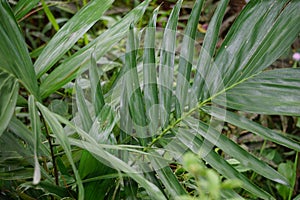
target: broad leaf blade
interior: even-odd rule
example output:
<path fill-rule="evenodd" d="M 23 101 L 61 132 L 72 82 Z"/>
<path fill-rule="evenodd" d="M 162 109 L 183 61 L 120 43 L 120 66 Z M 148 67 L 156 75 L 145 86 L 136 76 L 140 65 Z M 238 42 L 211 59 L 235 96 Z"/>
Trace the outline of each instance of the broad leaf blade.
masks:
<path fill-rule="evenodd" d="M 11 74 L 20 80 L 21 83 L 25 86 L 27 90 L 37 98 L 39 98 L 37 79 L 32 64 L 25 41 L 12 12 L 6 0 L 1 0 L 0 3 L 0 47 L 0 69 L 5 71 Z"/>
<path fill-rule="evenodd" d="M 97 22 L 106 10 L 110 7 L 114 0 L 93 0 L 83 8 L 63 26 L 51 40 L 44 49 L 34 64 L 36 72 L 39 78 L 46 72 L 65 54 L 77 41 L 86 32 Z"/>
<path fill-rule="evenodd" d="M 6 73 L 0 69 L 0 120 L 0 137 L 4 131 L 7 127 L 15 110 L 15 106 L 17 101 L 19 85 L 16 79 L 12 76 L 7 73 Z"/>

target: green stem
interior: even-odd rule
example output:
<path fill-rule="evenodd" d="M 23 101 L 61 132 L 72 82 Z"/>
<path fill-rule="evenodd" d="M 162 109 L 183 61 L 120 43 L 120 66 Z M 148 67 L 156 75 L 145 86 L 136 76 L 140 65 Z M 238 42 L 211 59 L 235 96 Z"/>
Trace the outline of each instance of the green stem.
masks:
<path fill-rule="evenodd" d="M 45 127 L 46 133 L 46 137 L 48 141 L 50 149 L 51 157 L 53 165 L 54 175 L 55 179 L 55 183 L 58 187 L 59 185 L 59 180 L 58 171 L 56 163 L 55 155 L 54 150 L 54 146 L 53 146 L 50 134 L 50 132 L 47 125 L 46 121 L 44 119 L 43 115 L 41 115 L 41 119 Z"/>
<path fill-rule="evenodd" d="M 293 178 L 291 188 L 290 190 L 288 199 L 291 200 L 292 198 L 293 193 L 295 186 L 296 182 L 297 172 L 298 160 L 299 152 L 296 152 L 296 154 L 293 169 L 294 167 L 294 171 Z"/>

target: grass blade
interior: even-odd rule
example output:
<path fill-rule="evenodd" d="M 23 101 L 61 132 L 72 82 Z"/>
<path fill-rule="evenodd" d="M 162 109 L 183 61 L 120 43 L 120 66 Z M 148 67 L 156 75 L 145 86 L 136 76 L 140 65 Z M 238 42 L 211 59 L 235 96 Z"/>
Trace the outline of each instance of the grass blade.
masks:
<path fill-rule="evenodd" d="M 45 0 L 41 0 L 42 6 L 47 17 L 50 22 L 55 30 L 57 31 L 59 30 L 59 26 L 58 23 L 57 23 L 55 18 L 50 10 L 48 6 L 45 2 Z"/>
<path fill-rule="evenodd" d="M 134 28 L 131 24 L 129 32 L 129 36 L 126 49 L 125 58 L 125 71 L 123 76 L 126 86 L 129 110 L 134 124 L 139 138 L 147 138 L 147 133 L 144 128 L 147 124 L 147 119 L 145 109 L 145 105 L 144 101 L 140 87 L 137 70 L 136 60 L 136 56 L 138 47 L 136 40 L 136 36 L 134 32 Z M 146 145 L 145 140 L 142 139 L 143 145 Z"/>
<path fill-rule="evenodd" d="M 93 123 L 88 106 L 87 106 L 85 97 L 84 96 L 82 88 L 76 82 L 75 88 L 76 86 L 76 102 L 78 110 L 78 111 L 81 121 L 83 127 L 83 131 L 84 130 L 88 132 L 90 129 Z"/>
<path fill-rule="evenodd" d="M 22 0 L 18 1 L 18 2 L 14 8 L 14 14 L 16 18 L 16 20 L 20 20 L 30 11 L 38 4 L 39 0 Z"/>
<path fill-rule="evenodd" d="M 159 159 L 159 157 L 162 157 L 159 154 L 153 151 L 150 153 L 154 156 L 153 157 L 151 160 L 151 164 L 155 170 L 157 174 L 157 175 L 162 182 L 163 184 L 166 188 L 167 193 L 174 199 L 179 196 L 184 195 L 188 194 L 187 193 L 183 187 L 179 182 L 177 178 L 174 174 L 174 173 L 164 159 Z"/>
<path fill-rule="evenodd" d="M 116 170 L 120 171 L 124 171 L 127 175 L 133 179 L 143 187 L 144 187 L 147 192 L 152 199 L 162 200 L 166 199 L 161 191 L 154 184 L 150 182 L 140 174 L 136 172 L 136 168 L 133 168 L 123 161 L 113 155 L 107 151 L 106 151 L 98 145 L 94 145 L 90 143 L 86 142 L 82 140 L 71 140 L 71 144 L 79 147 L 85 149 L 94 155 L 100 162 L 105 163 L 110 163 L 109 165 L 114 167 Z"/>

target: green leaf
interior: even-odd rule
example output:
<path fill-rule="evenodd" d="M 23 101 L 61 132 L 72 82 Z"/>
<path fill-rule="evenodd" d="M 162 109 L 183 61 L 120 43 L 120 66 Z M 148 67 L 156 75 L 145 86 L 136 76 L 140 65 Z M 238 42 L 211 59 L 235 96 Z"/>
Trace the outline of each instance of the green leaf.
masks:
<path fill-rule="evenodd" d="M 173 80 L 173 76 L 175 60 L 175 52 L 176 36 L 177 24 L 180 10 L 182 2 L 182 0 L 179 0 L 176 4 L 171 13 L 169 18 L 165 29 L 161 47 L 160 55 L 159 72 L 159 97 L 161 109 L 160 110 L 160 115 L 162 127 L 164 128 L 168 125 L 171 109 L 172 102 Z"/>
<path fill-rule="evenodd" d="M 188 90 L 190 86 L 190 78 L 193 61 L 194 51 L 195 39 L 197 28 L 198 23 L 201 12 L 202 6 L 204 2 L 204 0 L 197 0 L 193 8 L 188 21 L 184 34 L 180 53 L 178 73 L 177 77 L 176 88 L 176 92 L 175 94 L 178 101 L 176 105 L 176 114 L 177 118 L 179 118 L 184 109 L 186 101 L 187 95 Z"/>
<path fill-rule="evenodd" d="M 19 85 L 17 81 L 13 76 L 6 73 L 0 69 L 0 120 L 0 137 L 4 131 L 7 127 L 13 115 L 15 110 L 15 106 L 17 101 Z"/>
<path fill-rule="evenodd" d="M 286 50 L 299 34 L 300 30 L 298 24 L 300 17 L 298 10 L 300 9 L 300 1 L 291 1 L 283 0 L 281 1 L 262 1 L 258 2 L 254 1 L 250 1 L 243 10 L 231 28 L 218 52 L 214 63 L 222 77 L 222 81 L 226 88 L 243 81 L 247 78 L 259 72 L 267 67 L 271 64 Z M 224 88 L 220 88 L 218 84 L 214 86 L 214 91 L 219 91 Z"/>
<path fill-rule="evenodd" d="M 16 21 L 11 9 L 8 4 L 6 0 L 1 0 L 0 3 L 0 47 L 0 70 L 5 71 L 19 79 L 19 80 L 26 88 L 26 89 L 38 99 L 39 97 L 38 87 L 37 80 L 25 41 Z"/>
<path fill-rule="evenodd" d="M 193 152 L 198 154 L 200 150 L 208 153 L 202 158 L 211 166 L 224 176 L 229 179 L 239 179 L 242 183 L 242 188 L 263 199 L 274 199 L 272 196 L 253 183 L 241 173 L 240 173 L 235 169 L 211 148 L 211 145 L 206 139 L 204 143 L 202 138 L 198 135 L 194 135 L 194 130 L 181 128 L 176 131 L 176 139 L 177 137 L 179 142 L 173 143 L 174 149 L 178 149 L 181 145 L 185 145 L 181 148 L 185 149 L 188 148 Z"/>
<path fill-rule="evenodd" d="M 39 0 L 20 0 L 16 5 L 13 10 L 14 10 L 14 14 L 17 20 L 21 20 L 21 18 L 22 18 L 38 4 Z"/>
<path fill-rule="evenodd" d="M 97 69 L 97 65 L 95 55 L 93 52 L 91 55 L 91 60 L 89 69 L 89 73 L 91 88 L 92 104 L 94 107 L 95 112 L 95 116 L 99 116 L 98 115 L 105 104 L 103 93 L 101 86 L 101 82 Z"/>
<path fill-rule="evenodd" d="M 293 180 L 296 176 L 296 170 L 294 170 L 293 163 L 289 161 L 290 162 L 284 163 L 280 163 L 278 166 L 278 172 L 285 176 L 292 184 Z M 286 186 L 281 185 L 277 184 L 276 187 L 276 188 L 283 199 L 288 199 L 290 191 L 290 190 L 294 190 L 293 189 Z"/>
<path fill-rule="evenodd" d="M 41 84 L 41 94 L 44 99 L 46 97 L 72 80 L 77 77 L 77 73 L 81 67 L 84 69 L 88 66 L 91 53 L 94 52 L 96 60 L 99 60 L 112 46 L 118 42 L 127 34 L 130 23 L 138 21 L 142 16 L 147 6 L 148 6 L 149 0 L 143 2 L 129 13 L 120 21 L 111 28 L 106 31 L 91 42 L 86 46 L 67 59 L 52 72 L 49 75 Z M 50 55 L 42 55 L 46 57 Z M 34 64 L 37 65 L 37 62 Z M 39 62 L 43 62 L 42 60 Z"/>
<path fill-rule="evenodd" d="M 143 68 L 143 76 L 144 86 L 143 91 L 144 95 L 143 95 L 148 118 L 150 121 L 149 129 L 150 133 L 155 133 L 159 123 L 159 111 L 157 106 L 159 103 L 158 97 L 157 80 L 156 66 L 155 51 L 155 43 L 156 21 L 159 7 L 154 10 L 152 17 L 149 21 L 148 26 L 146 29 L 144 45 Z"/>
<path fill-rule="evenodd" d="M 298 142 L 294 141 L 289 138 L 278 132 L 276 132 L 265 127 L 244 117 L 238 115 L 232 112 L 223 110 L 223 109 L 215 107 L 211 110 L 210 107 L 203 107 L 202 110 L 211 115 L 217 118 L 225 121 L 234 125 L 252 132 L 263 137 L 268 140 L 269 140 L 278 144 L 280 144 L 297 151 L 300 151 L 300 145 Z"/>
<path fill-rule="evenodd" d="M 95 0 L 92 1 L 79 11 L 63 26 L 51 40 L 44 49 L 34 64 L 37 75 L 40 77 L 52 67 L 72 46 L 76 43 L 78 39 L 82 37 L 84 33 L 88 31 L 100 18 L 106 10 L 110 7 L 114 0 Z"/>
<path fill-rule="evenodd" d="M 115 170 L 100 162 L 95 158 L 94 158 L 92 154 L 85 150 L 83 150 L 78 170 L 80 176 L 83 180 L 96 177 L 103 176 L 110 174 L 115 173 Z M 84 183 L 85 195 L 85 199 L 104 199 L 107 192 L 115 182 L 115 181 L 114 177 L 113 179 L 107 179 L 95 181 Z"/>
<path fill-rule="evenodd" d="M 41 178 L 41 174 L 40 167 L 38 159 L 38 153 L 40 140 L 39 133 L 41 132 L 41 128 L 40 123 L 38 112 L 36 107 L 35 102 L 34 96 L 30 95 L 29 97 L 28 104 L 29 111 L 31 124 L 31 127 L 34 134 L 34 160 L 35 164 L 34 169 L 33 184 L 37 184 L 40 182 Z"/>
<path fill-rule="evenodd" d="M 50 10 L 48 6 L 45 2 L 45 0 L 41 0 L 42 6 L 47 17 L 50 22 L 56 31 L 58 31 L 59 30 L 59 26 L 55 18 Z"/>
<path fill-rule="evenodd" d="M 147 133 L 145 127 L 147 124 L 147 118 L 145 109 L 145 105 L 141 90 L 140 88 L 138 76 L 136 62 L 136 56 L 138 47 L 136 35 L 134 32 L 133 25 L 130 26 L 128 41 L 126 46 L 125 61 L 125 67 L 124 74 L 121 74 L 122 78 L 126 86 L 127 97 L 128 99 L 128 103 L 130 115 L 137 133 L 137 137 L 141 138 L 141 142 L 142 142 L 145 147 L 146 144 L 146 140 L 142 139 L 147 137 Z M 122 118 L 119 120 L 123 120 Z M 128 105 L 123 105 L 126 106 Z"/>
<path fill-rule="evenodd" d="M 125 172 L 127 175 L 133 179 L 143 187 L 144 187 L 148 194 L 154 199 L 166 199 L 161 191 L 154 184 L 150 182 L 140 174 L 135 171 L 137 170 L 126 163 L 102 148 L 100 145 L 94 145 L 88 142 L 86 142 L 82 140 L 78 140 L 72 139 L 71 144 L 79 147 L 85 149 L 94 155 L 94 157 L 98 159 L 101 162 L 115 168 L 116 170 Z"/>
<path fill-rule="evenodd" d="M 210 22 L 205 36 L 200 54 L 198 59 L 196 73 L 193 84 L 191 89 L 197 100 L 201 97 L 201 99 L 205 99 L 208 95 L 209 91 L 202 89 L 205 84 L 212 84 L 218 74 L 210 72 L 212 67 L 211 65 L 212 59 L 215 53 L 216 46 L 220 29 L 225 13 L 229 0 L 222 0 L 219 4 Z M 206 75 L 215 76 L 213 77 L 209 77 L 205 79 L 203 78 L 208 76 Z M 193 101 L 189 103 L 194 103 Z"/>
<path fill-rule="evenodd" d="M 79 200 L 83 200 L 84 198 L 84 190 L 81 179 L 78 173 L 77 169 L 73 160 L 70 143 L 68 138 L 63 128 L 59 122 L 55 117 L 55 114 L 50 111 L 44 106 L 41 104 L 37 102 L 37 106 L 41 112 L 44 119 L 51 129 L 56 138 L 61 146 L 62 146 L 69 161 L 71 165 L 76 179 L 79 192 L 78 198 Z"/>
<path fill-rule="evenodd" d="M 162 159 L 158 158 L 161 157 L 159 154 L 153 151 L 150 154 L 154 156 L 151 159 L 151 164 L 153 167 L 157 174 L 157 175 L 163 184 L 166 189 L 167 193 L 173 198 L 174 198 L 181 195 L 186 195 L 187 193 L 178 180 L 169 166 L 163 158 Z"/>
<path fill-rule="evenodd" d="M 272 115 L 283 115 L 300 116 L 300 102 L 299 98 L 300 94 L 300 69 L 294 69 L 278 69 L 264 72 L 247 80 L 231 89 L 226 92 L 226 99 L 223 95 L 216 98 L 214 101 L 224 106 L 227 106 L 231 108 L 248 112 L 252 112 L 256 113 Z"/>
<path fill-rule="evenodd" d="M 197 134 L 199 134 L 211 143 L 216 145 L 226 153 L 239 161 L 244 166 L 248 167 L 257 173 L 269 179 L 281 184 L 290 185 L 287 179 L 283 176 L 264 162 L 260 160 L 245 150 L 212 127 L 202 122 L 197 122 L 197 120 L 192 118 L 188 118 L 183 121 Z"/>
<path fill-rule="evenodd" d="M 93 122 L 90 113 L 89 109 L 87 105 L 86 98 L 85 100 L 84 94 L 82 89 L 79 85 L 79 83 L 76 83 L 75 87 L 76 89 L 76 102 L 78 110 L 79 115 L 81 120 L 81 122 L 83 129 L 84 130 L 88 132 L 89 131 L 91 127 Z"/>
<path fill-rule="evenodd" d="M 12 131 L 17 137 L 18 138 L 22 139 L 28 146 L 33 147 L 34 147 L 35 143 L 35 139 L 32 137 L 32 133 L 20 120 L 15 117 L 12 117 L 8 127 L 10 131 Z M 44 143 L 40 143 L 38 146 L 39 150 L 38 149 L 39 155 L 43 156 L 50 157 L 50 151 L 48 147 Z M 46 139 L 41 133 L 39 136 L 41 141 Z M 42 175 L 45 176 L 45 174 Z"/>

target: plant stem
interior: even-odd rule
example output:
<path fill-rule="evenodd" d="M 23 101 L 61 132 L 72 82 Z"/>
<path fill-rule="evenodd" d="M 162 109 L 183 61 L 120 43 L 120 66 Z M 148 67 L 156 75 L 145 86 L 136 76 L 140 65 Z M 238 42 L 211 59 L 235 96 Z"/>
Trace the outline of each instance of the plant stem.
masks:
<path fill-rule="evenodd" d="M 295 173 L 294 172 L 291 188 L 289 194 L 289 195 L 288 199 L 291 200 L 292 198 L 292 197 L 294 190 L 296 182 L 297 174 L 298 160 L 299 152 L 296 152 L 296 154 L 293 169 Z"/>
<path fill-rule="evenodd" d="M 55 179 L 55 183 L 58 187 L 59 185 L 59 180 L 58 171 L 57 169 L 55 155 L 54 150 L 54 146 L 53 146 L 50 134 L 50 132 L 47 125 L 46 121 L 44 119 L 43 115 L 41 115 L 42 117 L 41 116 L 42 121 L 45 126 L 46 133 L 46 137 L 48 141 L 50 149 L 52 162 L 53 163 L 54 175 Z"/>

